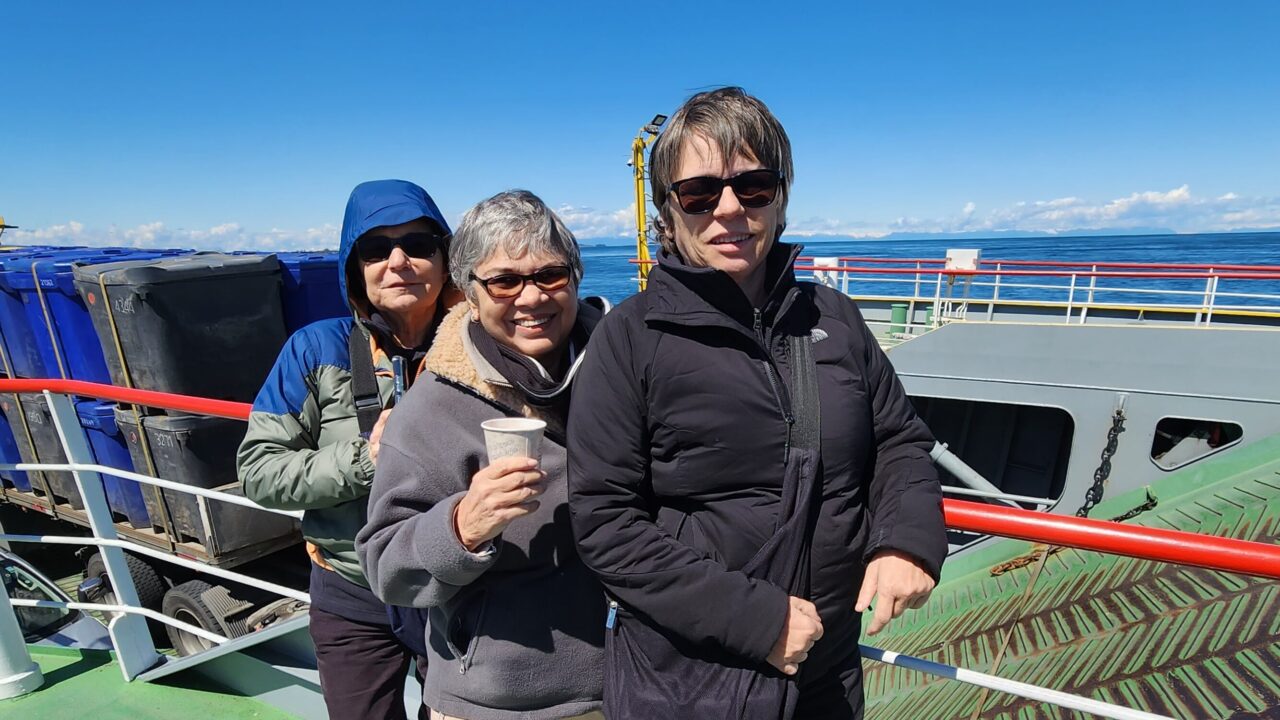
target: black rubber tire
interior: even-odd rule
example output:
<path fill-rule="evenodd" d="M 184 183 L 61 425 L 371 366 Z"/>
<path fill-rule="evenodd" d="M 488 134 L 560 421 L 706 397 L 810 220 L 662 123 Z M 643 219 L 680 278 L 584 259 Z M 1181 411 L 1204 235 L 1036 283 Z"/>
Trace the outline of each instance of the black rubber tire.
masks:
<path fill-rule="evenodd" d="M 203 593 L 215 586 L 202 580 L 194 579 L 175 586 L 165 594 L 163 602 L 163 612 L 170 617 L 184 621 L 225 637 L 226 633 L 222 620 L 212 612 L 202 598 Z M 166 625 L 166 631 L 174 649 L 183 657 L 211 648 L 214 644 L 172 626 Z"/>
<path fill-rule="evenodd" d="M 153 565 L 142 559 L 126 552 L 124 554 L 129 573 L 132 578 L 142 607 L 157 611 L 161 609 L 167 585 L 162 577 Z M 104 584 L 104 591 L 114 597 L 114 592 L 107 574 L 104 561 L 100 553 L 96 553 L 91 556 L 86 564 L 85 578 L 99 577 Z M 114 604 L 114 599 L 104 598 L 104 601 Z"/>

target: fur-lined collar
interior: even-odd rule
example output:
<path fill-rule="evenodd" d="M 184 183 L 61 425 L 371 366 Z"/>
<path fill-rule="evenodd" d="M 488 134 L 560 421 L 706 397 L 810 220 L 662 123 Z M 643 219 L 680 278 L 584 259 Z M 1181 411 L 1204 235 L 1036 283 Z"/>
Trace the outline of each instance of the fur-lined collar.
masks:
<path fill-rule="evenodd" d="M 425 359 L 425 368 L 440 378 L 464 387 L 483 398 L 524 416 L 544 420 L 548 425 L 548 431 L 557 436 L 564 437 L 565 429 L 562 423 L 527 403 L 522 393 L 515 389 L 480 354 L 471 341 L 467 326 L 470 321 L 470 311 L 467 303 L 460 303 L 449 311 L 439 325 L 435 339 Z"/>

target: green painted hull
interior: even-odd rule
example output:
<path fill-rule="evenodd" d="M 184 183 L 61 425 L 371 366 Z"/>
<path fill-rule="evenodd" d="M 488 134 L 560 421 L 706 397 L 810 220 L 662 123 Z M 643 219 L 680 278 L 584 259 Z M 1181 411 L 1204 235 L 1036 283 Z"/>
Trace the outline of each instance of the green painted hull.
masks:
<path fill-rule="evenodd" d="M 1083 551 L 1060 550 L 1041 560 L 1043 546 L 1005 539 L 950 560 L 928 606 L 900 617 L 887 631 L 863 643 L 927 659 L 1178 718 L 1241 718 L 1280 717 L 1280 589 L 1274 581 Z M 1280 540 L 1280 436 L 1274 436 L 1172 473 L 1149 488 L 1159 503 L 1127 523 L 1274 543 Z M 864 660 L 868 718 L 1028 718 L 1081 716 L 1056 707 Z M 1142 504 L 1147 497 L 1140 491 L 1104 500 L 1091 515 L 1097 519 L 1118 516 Z"/>

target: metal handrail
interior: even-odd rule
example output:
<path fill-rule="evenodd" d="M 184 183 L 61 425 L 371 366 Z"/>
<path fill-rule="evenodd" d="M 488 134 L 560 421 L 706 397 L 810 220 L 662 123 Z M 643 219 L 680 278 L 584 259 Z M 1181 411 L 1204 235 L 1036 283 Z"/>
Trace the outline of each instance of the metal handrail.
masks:
<path fill-rule="evenodd" d="M 981 687 L 1100 716 L 1117 720 L 1174 720 L 1168 717 L 1104 702 L 1090 698 L 940 663 L 860 644 L 860 652 L 864 658 Z"/>
<path fill-rule="evenodd" d="M 291 511 L 265 507 L 245 497 L 163 479 L 117 468 L 97 464 L 77 463 L 0 463 L 0 470 L 35 471 L 45 470 L 94 472 L 130 480 L 142 484 L 153 485 L 164 489 L 193 495 L 296 519 L 303 519 L 304 511 Z"/>
<path fill-rule="evenodd" d="M 142 610 L 136 588 L 125 561 L 124 549 L 165 562 L 253 586 L 308 603 L 310 595 L 289 588 L 119 539 L 107 502 L 101 471 L 172 490 L 253 507 L 259 507 L 245 498 L 191 487 L 165 480 L 105 467 L 96 463 L 71 400 L 71 395 L 95 397 L 122 402 L 245 420 L 252 408 L 248 404 L 198 398 L 71 380 L 49 379 L 0 379 L 0 392 L 43 392 L 68 462 L 59 464 L 35 463 L 14 463 L 14 469 L 59 469 L 73 473 L 93 537 L 0 535 L 0 539 L 21 542 L 94 545 L 100 548 L 106 571 L 120 606 Z M 125 612 L 115 617 L 108 626 L 120 670 L 127 682 L 170 660 L 157 652 L 145 622 L 148 612 Z M 168 620 L 154 619 L 172 625 Z"/>
<path fill-rule="evenodd" d="M 1046 513 L 952 499 L 943 499 L 945 521 L 948 528 L 1092 551 L 1275 579 L 1280 579 L 1280 546 L 1231 538 Z"/>

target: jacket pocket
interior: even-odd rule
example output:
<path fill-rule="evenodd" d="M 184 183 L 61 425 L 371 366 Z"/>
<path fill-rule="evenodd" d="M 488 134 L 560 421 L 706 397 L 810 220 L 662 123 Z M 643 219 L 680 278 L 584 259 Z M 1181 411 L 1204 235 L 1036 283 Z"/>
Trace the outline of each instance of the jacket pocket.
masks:
<path fill-rule="evenodd" d="M 465 674 L 474 663 L 480 644 L 488 601 L 488 592 L 483 592 L 463 605 L 449 620 L 446 638 L 449 650 L 457 660 L 460 674 Z"/>
<path fill-rule="evenodd" d="M 701 720 L 790 720 L 797 696 L 796 681 L 768 667 L 754 667 L 714 652 L 710 653 L 672 639 L 624 608 L 617 608 L 614 626 L 606 631 L 606 664 L 603 713 L 608 718 L 646 718 L 669 717 L 675 708 L 680 717 L 695 717 Z"/>

